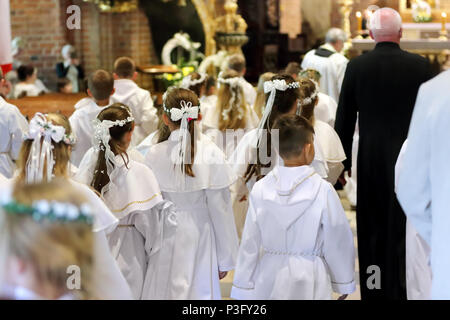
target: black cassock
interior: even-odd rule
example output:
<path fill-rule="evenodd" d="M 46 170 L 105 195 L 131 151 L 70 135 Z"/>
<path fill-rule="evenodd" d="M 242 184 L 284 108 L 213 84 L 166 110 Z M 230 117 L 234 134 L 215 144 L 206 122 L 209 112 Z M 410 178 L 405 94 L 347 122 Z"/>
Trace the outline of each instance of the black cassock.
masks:
<path fill-rule="evenodd" d="M 407 137 L 410 122 L 419 87 L 432 77 L 430 65 L 427 60 L 417 55 L 401 50 L 398 44 L 387 42 L 377 44 L 374 50 L 352 60 L 348 65 L 342 86 L 335 128 L 341 139 L 348 159 L 344 163 L 346 170 L 351 169 L 352 144 L 356 121 L 359 112 L 359 151 L 357 165 L 357 230 L 361 293 L 363 299 L 406 299 L 405 248 L 406 218 L 396 198 L 394 190 L 394 180 L 395 164 L 401 148 Z M 380 271 L 381 289 L 376 289 L 377 279 L 377 266 Z"/>

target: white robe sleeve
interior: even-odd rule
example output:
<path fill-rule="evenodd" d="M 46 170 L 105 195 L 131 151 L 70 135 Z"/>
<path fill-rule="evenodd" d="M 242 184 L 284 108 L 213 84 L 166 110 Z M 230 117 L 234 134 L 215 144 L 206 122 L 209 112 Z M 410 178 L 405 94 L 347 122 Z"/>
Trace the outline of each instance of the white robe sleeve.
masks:
<path fill-rule="evenodd" d="M 13 160 L 17 160 L 19 155 L 20 150 L 23 142 L 23 137 L 24 133 L 28 130 L 28 124 L 26 120 L 21 113 L 18 111 L 14 113 L 9 122 L 9 131 L 11 135 L 11 156 Z"/>
<path fill-rule="evenodd" d="M 157 130 L 158 126 L 159 119 L 157 114 L 157 110 L 154 105 L 152 98 L 149 92 L 146 92 L 142 101 L 142 111 L 141 126 L 143 133 L 143 137 L 145 137 Z"/>
<path fill-rule="evenodd" d="M 431 207 L 431 184 L 429 175 L 430 169 L 431 142 L 430 127 L 430 109 L 426 99 L 426 95 L 422 86 L 419 92 L 410 128 L 407 151 L 403 154 L 402 168 L 398 178 L 397 196 L 402 207 L 410 222 L 426 242 L 431 246 L 431 230 L 432 226 Z"/>
<path fill-rule="evenodd" d="M 94 247 L 95 257 L 94 268 L 95 272 L 94 283 L 95 288 L 98 298 L 106 300 L 131 300 L 133 299 L 130 287 L 121 272 L 116 262 L 111 253 L 104 231 L 94 232 Z"/>
<path fill-rule="evenodd" d="M 329 185 L 327 193 L 327 201 L 328 205 L 323 215 L 322 220 L 324 235 L 324 245 L 323 250 L 325 262 L 327 264 L 331 279 L 333 291 L 342 294 L 350 294 L 354 292 L 356 288 L 355 279 L 355 253 L 353 235 L 341 203 L 335 190 Z"/>
<path fill-rule="evenodd" d="M 242 237 L 241 245 L 239 250 L 237 266 L 236 268 L 231 295 L 232 298 L 240 300 L 245 300 L 252 299 L 253 291 L 255 286 L 253 278 L 258 264 L 261 246 L 262 244 L 260 231 L 257 224 L 255 208 L 253 203 L 253 199 L 250 195 L 249 208 L 247 215 L 245 225 Z"/>
<path fill-rule="evenodd" d="M 216 240 L 218 264 L 219 270 L 223 272 L 232 270 L 235 268 L 239 246 L 237 232 L 233 212 L 229 188 L 216 190 L 208 189 L 205 190 L 207 199 L 207 203 L 214 230 Z"/>
<path fill-rule="evenodd" d="M 145 213 L 136 214 L 135 223 L 136 229 L 140 232 L 145 240 L 145 248 L 147 259 L 147 270 L 145 274 L 141 300 L 170 299 L 170 285 L 172 278 L 172 271 L 174 252 L 174 245 L 176 236 L 177 222 L 175 207 L 171 202 L 163 201 L 158 204 Z"/>

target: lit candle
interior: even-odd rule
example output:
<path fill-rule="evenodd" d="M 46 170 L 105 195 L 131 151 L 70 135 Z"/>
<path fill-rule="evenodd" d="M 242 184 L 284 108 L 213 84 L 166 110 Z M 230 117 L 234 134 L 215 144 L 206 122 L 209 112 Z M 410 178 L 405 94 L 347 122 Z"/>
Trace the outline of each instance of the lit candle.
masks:
<path fill-rule="evenodd" d="M 358 32 L 360 33 L 362 30 L 362 22 L 363 22 L 362 18 L 362 14 L 359 10 L 357 13 L 356 11 L 356 15 L 358 24 Z"/>
<path fill-rule="evenodd" d="M 446 12 L 442 12 L 442 31 L 445 32 L 447 31 L 446 25 L 447 21 L 447 14 Z"/>

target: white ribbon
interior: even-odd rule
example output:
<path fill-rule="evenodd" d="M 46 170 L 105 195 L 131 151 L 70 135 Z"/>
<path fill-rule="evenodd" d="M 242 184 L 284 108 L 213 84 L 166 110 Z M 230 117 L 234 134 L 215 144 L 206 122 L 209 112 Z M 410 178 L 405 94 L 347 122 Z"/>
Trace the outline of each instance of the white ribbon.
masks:
<path fill-rule="evenodd" d="M 41 113 L 37 113 L 30 122 L 29 127 L 29 131 L 25 138 L 27 140 L 33 140 L 26 166 L 26 180 L 28 184 L 41 182 L 44 178 L 44 165 L 46 168 L 46 181 L 51 181 L 53 174 L 53 170 L 54 164 L 52 139 L 57 144 L 65 139 L 66 135 L 64 127 L 55 125 L 48 121 L 45 115 Z"/>
<path fill-rule="evenodd" d="M 193 106 L 192 102 L 187 102 L 183 100 L 179 103 L 181 108 L 171 108 L 169 111 L 164 105 L 164 109 L 166 113 L 170 113 L 170 119 L 175 122 L 180 121 L 181 119 L 179 142 L 179 147 L 178 158 L 175 164 L 181 164 L 181 171 L 175 170 L 178 172 L 182 175 L 176 175 L 177 182 L 181 183 L 184 187 L 185 181 L 185 169 L 186 157 L 188 149 L 188 143 L 191 139 L 189 130 L 188 125 L 190 119 L 198 119 L 199 112 L 200 108 L 199 106 Z"/>
<path fill-rule="evenodd" d="M 94 150 L 98 152 L 100 151 L 105 151 L 105 156 L 108 176 L 110 177 L 113 171 L 116 166 L 115 157 L 114 153 L 113 153 L 109 144 L 111 137 L 110 132 L 110 128 L 117 126 L 121 126 L 122 127 L 128 123 L 134 121 L 134 118 L 130 115 L 127 119 L 114 121 L 106 120 L 101 121 L 98 119 L 93 120 L 94 133 L 93 138 L 93 142 Z M 102 195 L 106 192 L 107 188 L 103 185 L 102 191 Z"/>
<path fill-rule="evenodd" d="M 257 146 L 259 145 L 263 132 L 263 130 L 267 122 L 270 117 L 275 99 L 277 90 L 280 91 L 285 91 L 289 89 L 299 88 L 299 83 L 295 82 L 287 84 L 285 80 L 275 80 L 271 81 L 266 81 L 264 84 L 264 93 L 271 93 L 268 99 L 264 110 L 263 115 L 258 127 L 258 133 Z M 270 128 L 268 128 L 268 129 L 270 133 Z"/>
<path fill-rule="evenodd" d="M 192 80 L 191 74 L 185 77 L 184 77 L 181 83 L 180 88 L 188 89 L 191 87 L 198 85 L 202 83 L 206 80 L 207 75 L 204 73 L 199 73 L 200 77 L 200 78 L 196 80 Z"/>
<path fill-rule="evenodd" d="M 242 96 L 238 93 L 242 92 L 239 90 L 237 95 L 234 90 L 231 93 L 231 98 L 229 103 L 229 107 L 222 112 L 222 116 L 225 121 L 229 121 L 229 115 L 232 110 L 233 107 L 236 102 L 240 103 Z M 243 82 L 241 78 L 237 77 L 225 79 L 222 78 L 222 73 L 220 73 L 218 79 L 219 87 L 220 89 L 220 84 L 225 84 L 229 85 L 231 89 L 238 87 L 242 88 L 242 84 Z M 239 111 L 238 119 L 242 119 L 244 115 L 242 110 L 239 106 L 238 113 Z"/>

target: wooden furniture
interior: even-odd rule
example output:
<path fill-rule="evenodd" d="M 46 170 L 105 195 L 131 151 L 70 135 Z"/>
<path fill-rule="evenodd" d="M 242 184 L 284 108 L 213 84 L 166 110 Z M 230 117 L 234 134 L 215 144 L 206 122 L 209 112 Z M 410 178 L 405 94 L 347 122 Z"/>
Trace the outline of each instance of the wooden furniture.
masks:
<path fill-rule="evenodd" d="M 87 95 L 82 93 L 76 94 L 51 93 L 36 97 L 27 97 L 19 99 L 11 99 L 6 101 L 18 107 L 23 115 L 30 119 L 38 112 L 45 113 L 55 112 L 59 112 L 63 114 L 68 117 L 74 112 L 74 106 L 77 102 L 83 98 L 87 97 Z"/>

